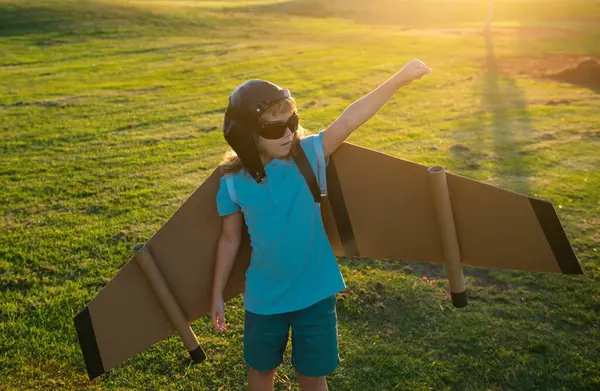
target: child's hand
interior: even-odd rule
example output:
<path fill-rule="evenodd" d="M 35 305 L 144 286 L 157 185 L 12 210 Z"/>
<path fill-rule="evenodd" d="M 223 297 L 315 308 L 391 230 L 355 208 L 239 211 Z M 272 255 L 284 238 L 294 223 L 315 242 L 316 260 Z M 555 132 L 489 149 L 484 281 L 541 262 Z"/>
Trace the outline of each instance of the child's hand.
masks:
<path fill-rule="evenodd" d="M 222 297 L 214 297 L 212 304 L 212 320 L 214 328 L 220 333 L 224 333 L 226 330 L 224 312 L 224 301 Z"/>
<path fill-rule="evenodd" d="M 401 71 L 396 75 L 402 80 L 403 84 L 407 84 L 413 81 L 418 79 L 432 71 L 432 69 L 426 66 L 421 60 L 413 59 L 403 67 Z"/>

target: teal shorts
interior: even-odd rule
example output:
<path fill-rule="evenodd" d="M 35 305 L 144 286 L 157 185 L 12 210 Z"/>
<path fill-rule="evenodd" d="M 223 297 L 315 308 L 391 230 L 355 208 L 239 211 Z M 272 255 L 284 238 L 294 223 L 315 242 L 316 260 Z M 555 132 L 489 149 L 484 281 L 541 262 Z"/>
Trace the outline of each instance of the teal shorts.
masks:
<path fill-rule="evenodd" d="M 244 326 L 244 357 L 247 364 L 252 368 L 261 372 L 266 372 L 276 368 L 282 362 L 288 339 L 290 326 L 292 331 L 292 364 L 296 372 L 304 376 L 315 377 L 326 376 L 333 372 L 340 362 L 338 350 L 337 317 L 335 308 L 336 302 L 335 296 L 331 296 L 302 310 L 272 315 L 259 315 L 246 311 Z"/>

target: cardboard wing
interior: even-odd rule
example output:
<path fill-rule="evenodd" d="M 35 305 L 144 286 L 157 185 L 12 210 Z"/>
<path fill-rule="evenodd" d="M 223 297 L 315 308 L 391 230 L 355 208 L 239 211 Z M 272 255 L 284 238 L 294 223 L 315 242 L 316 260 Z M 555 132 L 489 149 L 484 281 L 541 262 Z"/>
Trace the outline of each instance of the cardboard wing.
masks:
<path fill-rule="evenodd" d="M 455 231 L 452 236 L 440 223 L 441 212 L 436 207 L 436 190 L 431 185 L 431 175 L 427 167 L 346 143 L 332 156 L 327 169 L 328 196 L 323 198 L 322 207 L 325 228 L 336 255 L 423 262 L 447 262 L 452 257 L 462 276 L 459 264 L 496 268 L 550 272 L 581 273 L 581 269 L 555 212 L 550 203 L 451 174 L 442 175 L 447 181 L 446 199 L 450 201 L 450 215 L 445 224 Z M 221 174 L 216 169 L 143 247 L 142 256 L 136 254 L 74 319 L 89 378 L 93 379 L 177 331 L 195 360 L 199 361 L 197 340 L 189 327 L 190 323 L 210 312 L 212 283 L 217 242 L 221 229 L 221 220 L 216 211 L 216 195 Z M 251 247 L 246 231 L 225 290 L 225 299 L 229 300 L 244 291 L 245 271 L 249 263 Z"/>
<path fill-rule="evenodd" d="M 346 143 L 335 154 L 327 169 L 329 207 L 324 213 L 325 226 L 336 255 L 420 262 L 445 262 L 438 218 L 434 204 L 437 195 L 431 186 L 431 173 L 428 167 Z M 488 268 L 581 274 L 581 269 L 561 224 L 551 203 L 446 172 L 447 184 L 462 264 Z"/>

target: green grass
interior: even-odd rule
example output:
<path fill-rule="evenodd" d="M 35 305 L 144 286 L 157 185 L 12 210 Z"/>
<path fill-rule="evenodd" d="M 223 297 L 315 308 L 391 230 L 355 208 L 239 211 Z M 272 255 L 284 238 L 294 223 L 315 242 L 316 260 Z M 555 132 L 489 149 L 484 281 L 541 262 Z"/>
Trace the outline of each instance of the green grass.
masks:
<path fill-rule="evenodd" d="M 435 70 L 427 78 L 399 92 L 378 114 L 350 137 L 351 142 L 427 165 L 443 165 L 450 171 L 554 202 L 586 274 L 574 276 L 465 268 L 470 305 L 463 309 L 452 308 L 443 269 L 436 265 L 352 259 L 338 260 L 348 287 L 338 298 L 341 367 L 328 379 L 331 390 L 594 390 L 600 387 L 600 96 L 597 90 L 514 72 L 499 72 L 486 65 L 529 58 L 600 56 L 598 21 L 600 7 L 597 1 L 496 1 L 495 25 L 525 31 L 525 35 L 498 32 L 489 43 L 479 33 L 447 34 L 447 27 L 469 30 L 483 25 L 484 2 L 467 1 L 409 2 L 387 0 L 357 1 L 310 0 L 283 2 L 155 2 L 0 0 L 0 94 L 2 234 L 0 238 L 0 389 L 91 389 L 243 390 L 246 372 L 242 351 L 243 310 L 240 296 L 227 304 L 229 334 L 217 336 L 206 316 L 192 325 L 209 357 L 201 366 L 190 365 L 181 342 L 174 336 L 143 352 L 94 382 L 88 382 L 72 319 L 129 259 L 133 245 L 147 240 L 211 172 L 227 149 L 220 130 L 228 95 L 235 86 L 248 78 L 264 78 L 291 89 L 299 104 L 303 125 L 315 133 L 329 124 L 344 108 L 393 74 L 411 58 L 420 58 Z M 297 390 L 288 352 L 276 380 L 276 390 Z"/>

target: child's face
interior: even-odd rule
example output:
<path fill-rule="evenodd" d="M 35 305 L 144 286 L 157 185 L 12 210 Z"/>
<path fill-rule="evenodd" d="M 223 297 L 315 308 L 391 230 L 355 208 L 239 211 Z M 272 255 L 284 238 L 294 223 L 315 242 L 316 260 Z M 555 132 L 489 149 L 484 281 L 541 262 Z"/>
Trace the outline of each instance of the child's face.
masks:
<path fill-rule="evenodd" d="M 263 155 L 269 158 L 280 158 L 286 156 L 290 151 L 292 145 L 293 135 L 292 131 L 288 128 L 280 139 L 267 139 L 259 136 L 259 147 Z M 260 119 L 261 124 L 276 122 L 282 123 L 287 121 L 292 115 L 294 111 L 288 111 L 290 112 L 279 114 L 274 114 L 267 112 L 263 113 Z"/>

